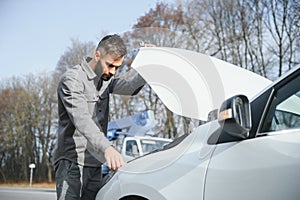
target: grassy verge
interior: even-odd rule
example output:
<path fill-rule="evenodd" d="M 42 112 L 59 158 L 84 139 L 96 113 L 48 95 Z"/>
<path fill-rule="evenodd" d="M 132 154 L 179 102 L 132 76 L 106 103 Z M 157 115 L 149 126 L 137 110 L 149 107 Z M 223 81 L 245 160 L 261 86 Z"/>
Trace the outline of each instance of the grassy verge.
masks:
<path fill-rule="evenodd" d="M 31 184 L 23 182 L 25 183 L 0 183 L 0 187 L 15 187 L 26 188 L 30 188 L 30 185 Z M 55 189 L 55 182 L 51 183 L 32 183 L 32 188 L 44 188 Z"/>

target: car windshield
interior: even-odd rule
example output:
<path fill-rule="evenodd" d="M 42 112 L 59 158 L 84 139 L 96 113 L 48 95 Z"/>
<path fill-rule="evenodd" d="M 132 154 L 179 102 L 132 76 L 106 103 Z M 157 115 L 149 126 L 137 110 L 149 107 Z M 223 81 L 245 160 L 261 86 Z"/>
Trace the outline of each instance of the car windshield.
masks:
<path fill-rule="evenodd" d="M 162 149 L 165 145 L 169 143 L 170 141 L 153 140 L 148 139 L 144 139 L 142 140 L 141 141 L 142 149 L 144 154 L 150 153 L 151 152 L 155 150 Z"/>
<path fill-rule="evenodd" d="M 287 84 L 283 87 L 278 90 L 274 96 L 265 121 L 263 127 L 262 132 L 266 132 L 283 130 L 290 129 L 300 128 L 300 94 L 299 85 L 300 77 L 298 76 L 297 78 Z"/>
<path fill-rule="evenodd" d="M 297 93 L 291 96 L 277 106 L 277 110 L 280 111 L 293 114 L 293 115 L 297 115 L 300 116 L 300 106 L 299 108 L 300 102 L 300 91 L 297 92 Z"/>

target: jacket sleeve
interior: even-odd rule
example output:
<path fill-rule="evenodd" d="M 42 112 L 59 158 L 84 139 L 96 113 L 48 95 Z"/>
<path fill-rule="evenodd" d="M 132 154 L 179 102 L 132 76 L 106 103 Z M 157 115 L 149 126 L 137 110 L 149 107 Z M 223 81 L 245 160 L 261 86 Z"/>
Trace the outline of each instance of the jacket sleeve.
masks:
<path fill-rule="evenodd" d="M 114 78 L 110 84 L 110 93 L 112 93 L 122 95 L 136 95 L 143 87 L 146 83 L 144 79 L 137 73 L 129 80 L 122 79 L 120 78 Z"/>
<path fill-rule="evenodd" d="M 76 78 L 76 73 L 63 77 L 59 85 L 58 90 L 58 94 L 61 99 L 63 104 L 70 119 L 77 130 L 84 136 L 94 149 L 95 151 L 100 152 L 98 151 L 104 152 L 106 148 L 110 146 L 110 143 L 93 120 L 92 116 L 89 112 L 88 103 L 89 103 L 85 96 L 83 92 L 84 90 L 84 86 L 82 82 Z"/>

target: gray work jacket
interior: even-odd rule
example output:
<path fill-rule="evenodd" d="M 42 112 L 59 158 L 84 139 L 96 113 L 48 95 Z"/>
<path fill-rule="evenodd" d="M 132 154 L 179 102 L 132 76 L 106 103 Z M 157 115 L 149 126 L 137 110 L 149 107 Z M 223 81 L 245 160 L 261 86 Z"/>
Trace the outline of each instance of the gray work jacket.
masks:
<path fill-rule="evenodd" d="M 99 77 L 93 71 L 84 59 L 81 64 L 75 66 L 67 71 L 62 77 L 57 88 L 58 100 L 58 110 L 59 120 L 57 134 L 57 141 L 53 155 L 53 162 L 55 163 L 61 159 L 66 159 L 84 166 L 98 166 L 105 162 L 104 155 L 104 150 L 111 145 L 111 144 L 106 137 L 109 111 L 109 94 L 111 93 L 123 95 L 134 95 L 142 88 L 145 82 L 140 75 L 136 74 L 131 80 L 127 81 L 123 79 L 112 78 L 108 81 L 101 81 Z M 102 87 L 97 89 L 98 82 L 102 83 Z"/>

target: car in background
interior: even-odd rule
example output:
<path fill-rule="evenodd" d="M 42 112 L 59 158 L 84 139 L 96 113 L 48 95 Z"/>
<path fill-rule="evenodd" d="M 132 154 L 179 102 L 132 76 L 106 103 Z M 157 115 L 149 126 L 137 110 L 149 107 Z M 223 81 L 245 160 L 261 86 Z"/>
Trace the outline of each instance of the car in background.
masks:
<path fill-rule="evenodd" d="M 125 137 L 123 143 L 122 142 L 121 154 L 123 157 L 125 162 L 131 161 L 132 160 L 138 157 L 143 156 L 152 152 L 158 150 L 162 149 L 165 145 L 169 144 L 172 140 L 172 139 L 156 137 L 142 136 L 135 136 L 131 137 Z"/>
<path fill-rule="evenodd" d="M 187 50 L 156 47 L 158 48 L 142 48 L 135 59 L 133 66 L 144 78 L 168 108 L 175 113 L 184 116 L 208 121 L 198 127 L 190 134 L 186 134 L 167 145 L 163 149 L 134 160 L 114 173 L 111 173 L 97 195 L 96 199 L 127 200 L 146 200 L 177 200 L 187 199 L 208 200 L 226 199 L 235 200 L 266 200 L 299 199 L 300 195 L 300 72 L 300 66 L 295 67 L 277 81 L 272 82 L 253 73 L 217 59 Z"/>

